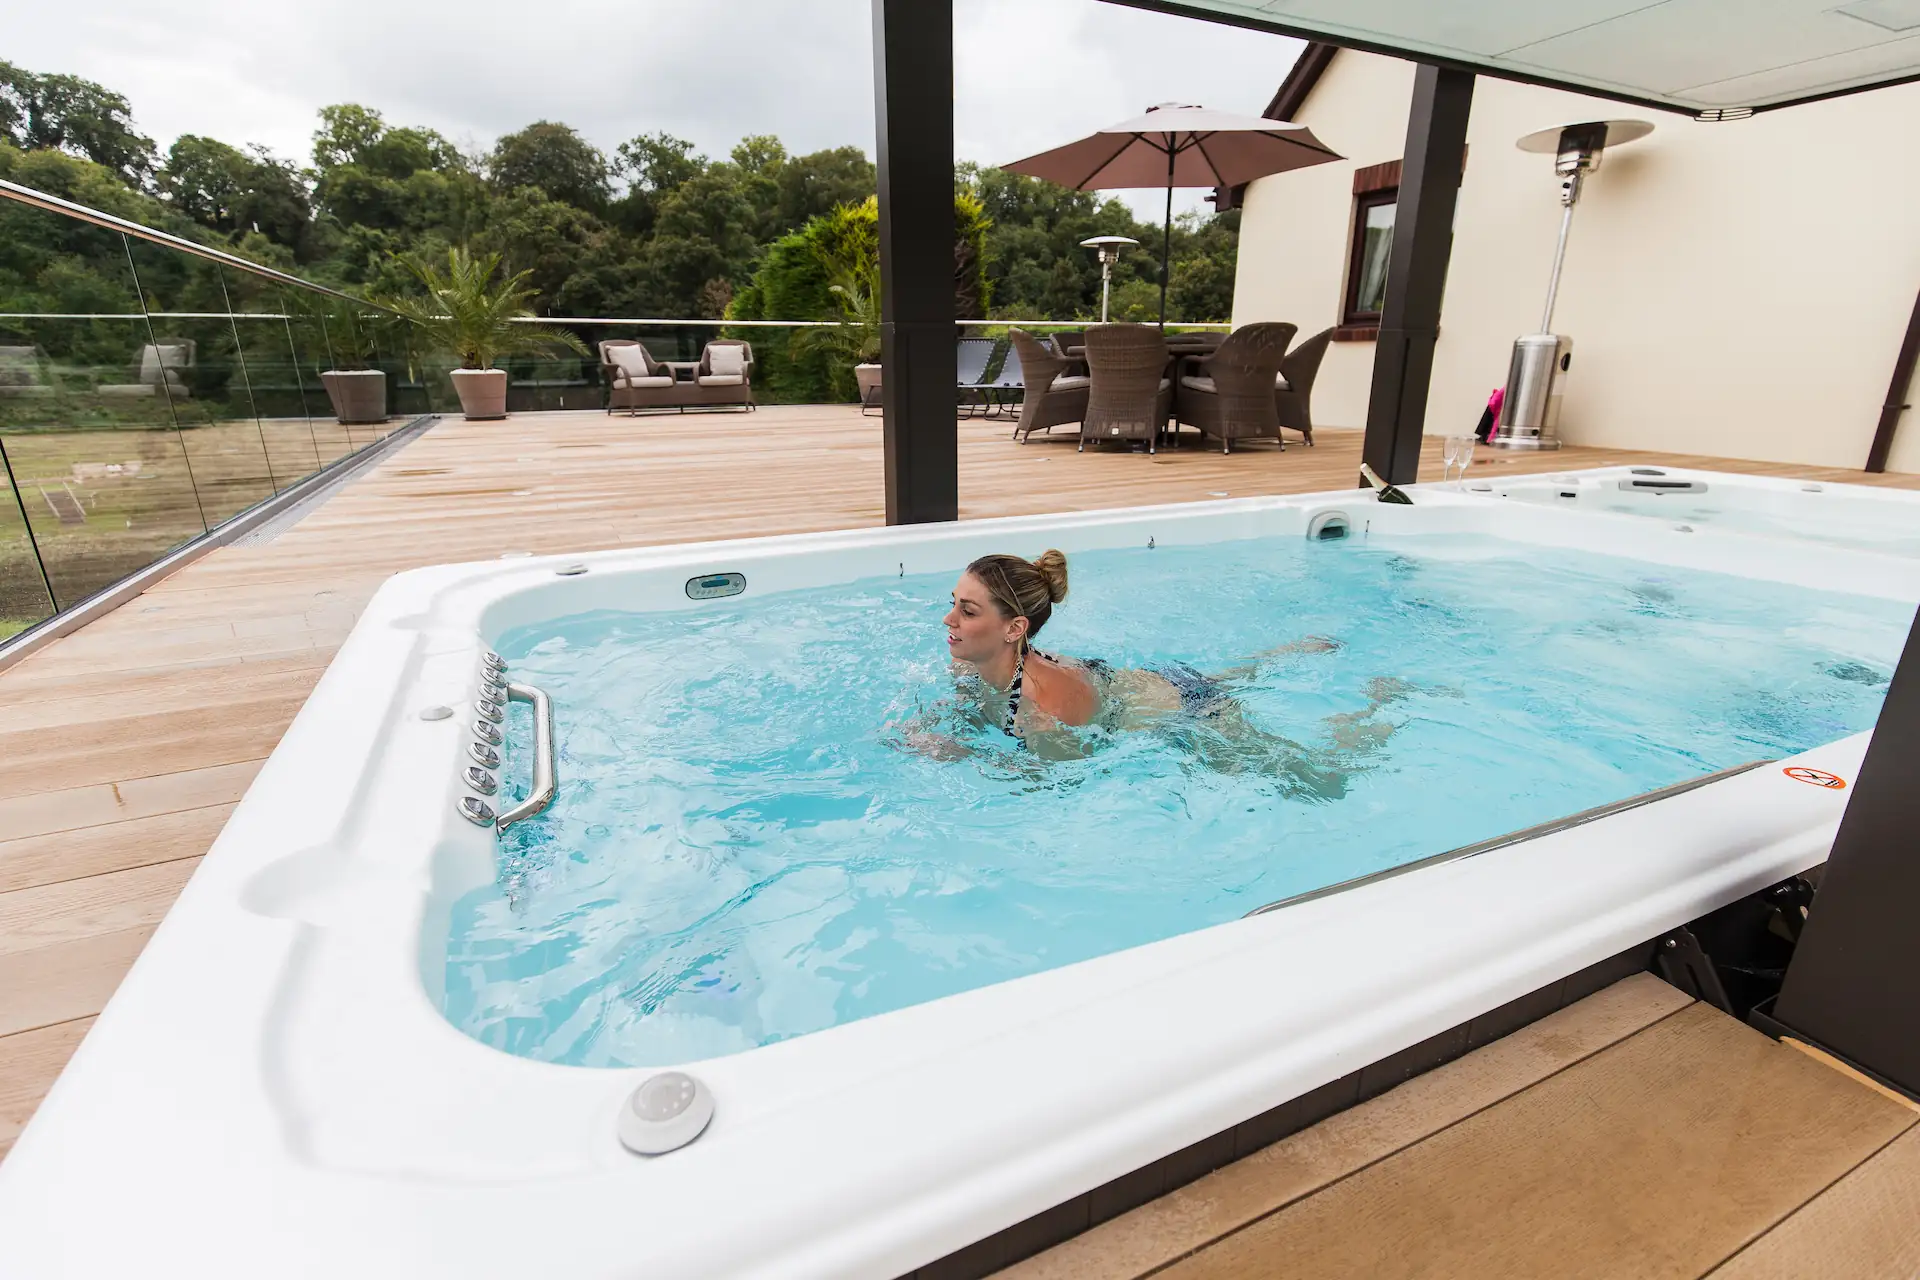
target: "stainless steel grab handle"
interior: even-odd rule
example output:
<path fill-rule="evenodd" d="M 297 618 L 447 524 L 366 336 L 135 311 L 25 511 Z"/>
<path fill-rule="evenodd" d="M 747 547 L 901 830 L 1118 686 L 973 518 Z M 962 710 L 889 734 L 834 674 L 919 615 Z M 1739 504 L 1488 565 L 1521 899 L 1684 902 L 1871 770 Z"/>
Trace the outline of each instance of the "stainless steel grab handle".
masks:
<path fill-rule="evenodd" d="M 500 814 L 496 822 L 496 831 L 503 831 L 512 824 L 540 813 L 551 804 L 557 794 L 557 748 L 551 699 L 542 691 L 531 685 L 510 683 L 505 686 L 509 700 L 531 704 L 533 712 L 535 744 L 534 751 L 532 789 L 523 801 Z"/>

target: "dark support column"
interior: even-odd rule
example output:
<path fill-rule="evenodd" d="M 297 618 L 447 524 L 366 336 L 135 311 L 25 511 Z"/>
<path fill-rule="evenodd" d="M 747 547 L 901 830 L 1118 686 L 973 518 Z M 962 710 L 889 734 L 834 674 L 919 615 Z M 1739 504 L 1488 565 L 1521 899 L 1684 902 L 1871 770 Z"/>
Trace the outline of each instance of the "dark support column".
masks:
<path fill-rule="evenodd" d="M 1429 385 L 1451 244 L 1454 209 L 1461 177 L 1474 81 L 1472 73 L 1421 65 L 1417 71 L 1407 131 L 1384 307 L 1377 341 L 1362 458 L 1388 483 L 1405 484 L 1416 481 Z"/>
<path fill-rule="evenodd" d="M 1911 407 L 1907 401 L 1920 351 L 1920 297 L 1917 298 L 1895 365 L 1888 393 L 1876 428 L 1865 470 L 1874 473 L 1884 473 L 1901 414 Z"/>
<path fill-rule="evenodd" d="M 882 342 L 886 511 L 889 525 L 957 519 L 957 433 L 952 0 L 873 0 L 880 264 L 882 281 Z"/>
<path fill-rule="evenodd" d="M 1915 762 L 1920 759 L 1920 623 L 1917 619 L 1896 670 L 1868 753 L 1852 786 L 1852 794 L 1772 1014 L 1772 1019 L 1803 1039 L 1920 1098 L 1920 788 L 1914 785 Z"/>

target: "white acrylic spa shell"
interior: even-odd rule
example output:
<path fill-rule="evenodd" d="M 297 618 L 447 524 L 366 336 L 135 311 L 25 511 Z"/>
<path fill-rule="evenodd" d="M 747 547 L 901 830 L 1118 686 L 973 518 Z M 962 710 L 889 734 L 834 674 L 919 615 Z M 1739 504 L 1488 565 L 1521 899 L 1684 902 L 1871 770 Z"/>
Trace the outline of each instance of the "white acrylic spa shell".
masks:
<path fill-rule="evenodd" d="M 1823 860 L 1849 792 L 1806 785 L 1769 766 L 1570 830 L 1291 907 L 684 1067 L 712 1090 L 716 1114 L 697 1142 L 657 1159 L 631 1155 L 616 1138 L 616 1114 L 648 1071 L 569 1068 L 513 1057 L 466 1038 L 437 1009 L 450 903 L 493 877 L 494 835 L 455 814 L 481 652 L 506 630 L 583 611 L 732 608 L 732 599 L 690 602 L 683 587 L 696 574 L 745 573 L 747 596 L 885 574 L 951 572 L 986 551 L 1055 544 L 1065 550 L 1301 537 L 1316 514 L 1346 511 L 1355 536 L 1406 541 L 1462 531 L 1905 601 L 1920 598 L 1920 563 L 1876 555 L 1418 488 L 1416 507 L 1381 506 L 1354 492 L 777 538 L 428 568 L 384 585 L 1 1170 L 0 1273 L 8 1276 L 475 1277 L 895 1276 Z M 1792 760 L 1852 779 L 1869 736 L 1861 733 Z M 419 716 L 438 703 L 461 710 L 446 720 Z M 1920 523 L 1920 504 L 1889 509 Z"/>

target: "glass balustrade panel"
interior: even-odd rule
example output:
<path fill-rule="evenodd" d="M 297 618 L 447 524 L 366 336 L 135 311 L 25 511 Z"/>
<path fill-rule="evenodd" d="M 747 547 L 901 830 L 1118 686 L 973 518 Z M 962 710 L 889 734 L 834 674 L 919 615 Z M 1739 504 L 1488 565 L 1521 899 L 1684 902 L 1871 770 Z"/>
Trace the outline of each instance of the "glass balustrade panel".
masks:
<path fill-rule="evenodd" d="M 169 406 L 187 454 L 203 512 L 210 528 L 268 497 L 276 491 L 276 479 L 250 393 L 233 321 L 229 317 L 221 265 L 162 245 L 128 237 L 133 269 L 152 329 L 151 344 L 140 353 L 142 377 Z"/>
<path fill-rule="evenodd" d="M 13 269 L 0 304 L 5 390 L 0 396 L 0 428 L 16 490 L 7 499 L 30 532 L 56 607 L 64 609 L 206 531 L 204 508 L 165 387 L 180 377 L 179 362 L 157 342 L 134 282 L 127 239 L 119 233 L 9 202 L 0 202 L 0 249 Z"/>

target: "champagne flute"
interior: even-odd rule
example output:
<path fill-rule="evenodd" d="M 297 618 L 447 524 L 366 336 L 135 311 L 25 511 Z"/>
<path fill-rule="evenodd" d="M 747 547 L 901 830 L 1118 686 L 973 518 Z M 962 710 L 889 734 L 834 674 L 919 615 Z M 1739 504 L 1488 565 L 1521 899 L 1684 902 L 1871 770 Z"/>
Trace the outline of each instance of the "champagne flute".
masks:
<path fill-rule="evenodd" d="M 1460 437 L 1451 435 L 1444 438 L 1443 443 L 1443 485 L 1451 475 L 1453 467 L 1459 455 Z"/>
<path fill-rule="evenodd" d="M 1464 488 L 1464 479 L 1473 457 L 1476 441 L 1474 435 L 1461 436 L 1456 456 L 1458 471 L 1454 484 L 1455 489 Z"/>

